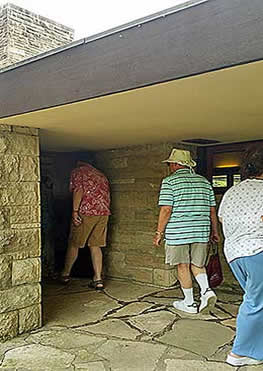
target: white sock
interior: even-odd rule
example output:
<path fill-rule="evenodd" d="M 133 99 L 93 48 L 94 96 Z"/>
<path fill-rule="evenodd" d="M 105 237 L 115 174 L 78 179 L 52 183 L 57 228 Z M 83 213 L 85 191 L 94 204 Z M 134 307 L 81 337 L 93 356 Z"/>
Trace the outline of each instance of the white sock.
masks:
<path fill-rule="evenodd" d="M 185 298 L 184 299 L 185 304 L 189 305 L 193 304 L 194 300 L 193 295 L 193 288 L 187 289 L 182 288 L 183 293 Z"/>
<path fill-rule="evenodd" d="M 201 295 L 203 295 L 209 287 L 208 278 L 206 273 L 201 273 L 196 276 L 195 277 L 195 278 L 197 282 L 200 287 L 201 291 Z"/>

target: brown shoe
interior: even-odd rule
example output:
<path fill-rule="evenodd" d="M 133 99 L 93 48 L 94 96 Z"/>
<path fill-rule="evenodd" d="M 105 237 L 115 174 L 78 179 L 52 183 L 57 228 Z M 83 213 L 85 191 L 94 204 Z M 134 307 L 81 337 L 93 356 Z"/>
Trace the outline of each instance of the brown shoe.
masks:
<path fill-rule="evenodd" d="M 62 276 L 64 275 L 60 275 L 58 278 L 58 282 L 64 285 L 68 285 L 70 282 L 70 276 L 68 275 Z"/>
<path fill-rule="evenodd" d="M 96 291 L 100 291 L 104 290 L 104 287 L 103 280 L 92 280 L 88 285 L 89 288 L 92 288 L 96 290 Z"/>

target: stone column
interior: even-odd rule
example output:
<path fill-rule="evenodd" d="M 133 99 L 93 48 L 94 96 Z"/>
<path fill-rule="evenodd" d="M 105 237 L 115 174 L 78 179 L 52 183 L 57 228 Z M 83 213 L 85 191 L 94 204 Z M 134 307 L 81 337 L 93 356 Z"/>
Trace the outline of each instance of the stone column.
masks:
<path fill-rule="evenodd" d="M 40 178 L 39 163 L 39 141 L 37 129 L 28 128 L 5 125 L 0 125 L 0 255 L 0 340 L 11 338 L 40 326 L 41 322 L 40 255 L 40 201 L 39 182 Z"/>

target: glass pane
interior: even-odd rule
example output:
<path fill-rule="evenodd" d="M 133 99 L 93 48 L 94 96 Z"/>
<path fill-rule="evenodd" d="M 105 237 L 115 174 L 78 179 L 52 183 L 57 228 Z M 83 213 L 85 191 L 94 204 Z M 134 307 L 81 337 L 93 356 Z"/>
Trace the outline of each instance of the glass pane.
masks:
<path fill-rule="evenodd" d="M 213 187 L 227 187 L 227 175 L 217 175 L 212 177 L 212 183 Z"/>
<path fill-rule="evenodd" d="M 241 181 L 241 175 L 239 174 L 234 174 L 233 179 L 233 185 L 236 185 L 240 183 Z"/>

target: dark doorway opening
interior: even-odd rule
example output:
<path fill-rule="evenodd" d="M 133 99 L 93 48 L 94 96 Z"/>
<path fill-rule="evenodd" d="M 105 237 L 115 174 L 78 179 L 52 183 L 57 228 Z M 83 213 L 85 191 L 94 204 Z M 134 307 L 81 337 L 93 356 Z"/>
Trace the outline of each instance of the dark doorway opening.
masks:
<path fill-rule="evenodd" d="M 72 210 L 72 196 L 69 191 L 70 173 L 75 167 L 78 160 L 81 160 L 89 162 L 93 161 L 93 155 L 89 152 L 42 152 L 40 161 L 41 167 L 41 218 L 42 226 L 41 230 L 42 248 L 42 275 L 44 280 L 56 277 L 62 271 L 67 247 L 67 243 L 70 229 Z M 74 265 L 71 273 L 72 277 L 91 278 L 93 275 L 93 271 L 89 248 L 85 247 L 84 249 L 79 249 L 79 255 L 77 260 Z"/>

